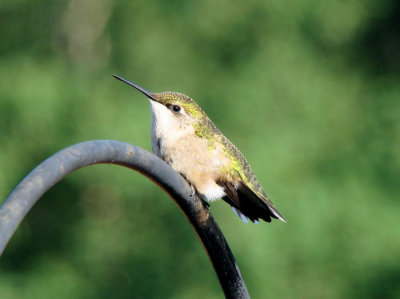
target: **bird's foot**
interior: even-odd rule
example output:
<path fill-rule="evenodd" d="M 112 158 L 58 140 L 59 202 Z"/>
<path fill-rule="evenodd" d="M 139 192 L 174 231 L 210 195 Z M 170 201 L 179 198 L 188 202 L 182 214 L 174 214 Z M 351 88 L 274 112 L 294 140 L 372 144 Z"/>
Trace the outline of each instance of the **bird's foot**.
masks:
<path fill-rule="evenodd" d="M 208 203 L 209 202 L 203 199 L 201 199 L 205 208 L 208 210 L 210 208 L 210 204 Z"/>
<path fill-rule="evenodd" d="M 196 191 L 194 187 L 192 185 L 191 187 L 192 191 L 190 195 L 190 199 L 191 197 L 193 199 L 195 197 Z"/>
<path fill-rule="evenodd" d="M 204 208 L 208 210 L 210 206 L 210 205 L 203 195 L 198 193 L 197 194 L 198 198 L 200 199 L 203 204 Z M 191 187 L 192 191 L 190 195 L 190 198 L 194 199 L 196 194 L 196 191 L 194 187 L 192 185 Z"/>

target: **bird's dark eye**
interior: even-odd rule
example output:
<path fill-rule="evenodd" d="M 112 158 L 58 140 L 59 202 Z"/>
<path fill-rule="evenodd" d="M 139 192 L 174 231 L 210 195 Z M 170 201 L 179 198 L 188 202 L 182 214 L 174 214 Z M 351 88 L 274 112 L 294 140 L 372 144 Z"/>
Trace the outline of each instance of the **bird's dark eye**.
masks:
<path fill-rule="evenodd" d="M 179 112 L 181 109 L 182 108 L 178 105 L 173 105 L 172 108 L 174 112 Z"/>

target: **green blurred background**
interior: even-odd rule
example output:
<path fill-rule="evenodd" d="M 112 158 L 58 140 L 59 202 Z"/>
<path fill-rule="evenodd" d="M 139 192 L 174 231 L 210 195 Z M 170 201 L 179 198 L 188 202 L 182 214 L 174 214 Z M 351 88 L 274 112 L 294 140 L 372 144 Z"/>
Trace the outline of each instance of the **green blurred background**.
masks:
<path fill-rule="evenodd" d="M 243 224 L 223 201 L 212 204 L 211 210 L 231 246 L 253 298 L 400 298 L 400 172 L 400 2 L 384 0 L 312 1 L 191 1 L 175 0 L 171 1 L 20 0 L 0 2 L 0 199 L 4 198 L 29 171 L 48 156 L 69 145 L 92 139 L 114 139 L 129 142 L 150 150 L 150 115 L 147 100 L 139 93 L 111 77 L 114 72 L 153 91 L 180 91 L 194 98 L 228 137 L 242 150 L 265 189 L 289 223 Z M 153 183 L 139 174 L 113 165 L 98 165 L 75 172 L 52 188 L 31 211 L 14 236 L 0 261 L 0 298 L 222 298 L 223 294 L 208 258 L 186 219 L 171 200 Z"/>

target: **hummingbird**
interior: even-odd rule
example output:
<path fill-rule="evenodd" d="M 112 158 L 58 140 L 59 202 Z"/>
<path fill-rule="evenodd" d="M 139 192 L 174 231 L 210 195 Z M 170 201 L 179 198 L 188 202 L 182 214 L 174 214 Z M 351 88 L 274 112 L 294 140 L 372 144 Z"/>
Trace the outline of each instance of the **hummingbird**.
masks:
<path fill-rule="evenodd" d="M 274 206 L 252 171 L 249 164 L 241 152 L 223 134 L 194 100 L 184 94 L 175 92 L 164 92 L 156 93 L 150 92 L 134 83 L 116 75 L 112 75 L 117 79 L 133 87 L 145 95 L 150 101 L 152 117 L 151 132 L 151 143 L 153 152 L 185 178 L 199 197 L 207 202 L 211 202 L 221 198 L 231 206 L 233 210 L 243 221 L 247 222 L 247 218 L 256 223 L 261 219 L 269 223 L 274 218 L 286 222 Z"/>

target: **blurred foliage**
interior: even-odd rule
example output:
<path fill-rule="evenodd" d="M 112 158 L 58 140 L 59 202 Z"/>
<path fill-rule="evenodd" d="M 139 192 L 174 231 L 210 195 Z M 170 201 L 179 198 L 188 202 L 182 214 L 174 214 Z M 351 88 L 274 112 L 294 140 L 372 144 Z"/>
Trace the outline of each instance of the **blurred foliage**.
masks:
<path fill-rule="evenodd" d="M 344 1 L 167 1 L 20 0 L 0 2 L 0 197 L 4 198 L 33 167 L 53 153 L 71 144 L 94 139 L 113 139 L 126 141 L 150 149 L 149 108 L 144 96 L 110 77 L 115 72 L 153 91 L 180 91 L 196 99 L 217 125 L 246 155 L 259 179 L 288 223 L 245 225 L 236 218 L 224 202 L 213 203 L 211 209 L 231 245 L 251 294 L 255 298 L 400 298 L 400 231 L 399 227 L 400 197 L 400 3 L 388 0 Z M 31 211 L 14 236 L 0 261 L 0 298 L 222 298 L 223 294 L 205 252 L 185 218 L 168 197 L 151 182 L 132 171 L 109 165 L 99 165 L 78 171 L 55 186 Z"/>

